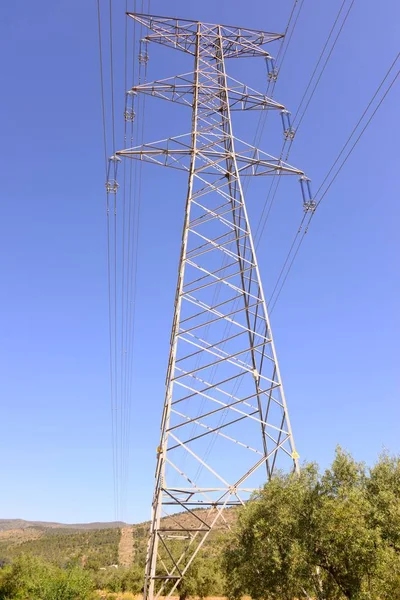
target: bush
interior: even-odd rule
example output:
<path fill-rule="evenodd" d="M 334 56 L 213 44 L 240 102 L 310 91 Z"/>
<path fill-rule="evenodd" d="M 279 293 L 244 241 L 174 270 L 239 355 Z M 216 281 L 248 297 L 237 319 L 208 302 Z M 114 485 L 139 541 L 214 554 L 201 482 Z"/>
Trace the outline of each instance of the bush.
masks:
<path fill-rule="evenodd" d="M 65 570 L 50 564 L 36 557 L 22 555 L 16 559 L 12 565 L 7 566 L 0 571 L 0 600 L 88 600 L 94 587 L 90 576 L 79 567 L 72 567 Z"/>
<path fill-rule="evenodd" d="M 134 594 L 141 594 L 143 587 L 143 568 L 137 565 L 135 565 L 129 568 L 109 569 L 93 573 L 93 578 L 96 589 L 106 590 L 110 592 L 131 592 Z"/>

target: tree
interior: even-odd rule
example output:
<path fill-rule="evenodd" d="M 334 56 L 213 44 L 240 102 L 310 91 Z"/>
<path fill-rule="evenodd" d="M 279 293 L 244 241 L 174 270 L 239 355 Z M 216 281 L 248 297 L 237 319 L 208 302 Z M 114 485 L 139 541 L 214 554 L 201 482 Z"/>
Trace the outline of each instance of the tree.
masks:
<path fill-rule="evenodd" d="M 400 600 L 400 555 L 399 550 L 400 528 L 400 459 L 383 456 L 370 471 L 339 448 L 331 467 L 322 476 L 315 465 L 306 465 L 299 476 L 278 474 L 260 490 L 242 511 L 237 527 L 224 553 L 224 567 L 228 584 L 228 595 L 233 598 L 248 594 L 255 598 L 291 600 L 295 598 L 317 598 L 321 600 Z"/>
<path fill-rule="evenodd" d="M 222 593 L 223 589 L 223 578 L 218 558 L 211 556 L 206 557 L 204 553 L 198 555 L 189 568 L 183 579 L 179 584 L 177 590 L 179 596 L 179 600 L 185 600 L 190 596 L 202 599 L 210 595 L 218 595 Z"/>
<path fill-rule="evenodd" d="M 100 570 L 90 573 L 97 589 L 102 589 L 111 592 L 130 592 L 134 594 L 139 594 L 143 591 L 144 567 L 136 563 L 130 567 L 121 567 L 117 569 L 112 568 L 108 568 L 104 570 Z"/>
<path fill-rule="evenodd" d="M 4 567 L 0 573 L 0 600 L 41 600 L 87 600 L 93 588 L 93 584 L 90 575 L 77 566 L 64 570 L 41 559 L 26 555 L 21 555 L 11 565 Z"/>
<path fill-rule="evenodd" d="M 365 466 L 354 461 L 351 456 L 338 449 L 332 465 L 318 481 L 309 500 L 309 509 L 303 529 L 307 553 L 310 561 L 324 572 L 325 593 L 327 589 L 332 597 L 342 596 L 349 599 L 357 598 L 368 592 L 368 580 L 376 569 L 378 556 L 377 552 L 380 542 L 379 532 L 369 524 L 370 506 L 367 498 L 365 486 L 366 478 Z"/>
<path fill-rule="evenodd" d="M 372 525 L 380 529 L 383 538 L 398 554 L 400 551 L 400 457 L 390 457 L 387 453 L 383 453 L 376 465 L 370 470 L 370 474 L 366 484 L 367 496 L 372 508 L 371 513 Z"/>
<path fill-rule="evenodd" d="M 309 560 L 306 545 L 302 542 L 304 535 L 303 529 L 307 520 L 303 517 L 309 510 L 309 499 L 316 485 L 317 471 L 315 465 L 308 465 L 299 476 L 277 474 L 247 505 L 240 514 L 237 529 L 226 550 L 223 564 L 227 579 L 229 596 L 237 598 L 247 593 L 253 598 L 262 598 L 291 600 L 295 597 L 304 597 L 304 591 L 313 579 L 314 566 Z"/>

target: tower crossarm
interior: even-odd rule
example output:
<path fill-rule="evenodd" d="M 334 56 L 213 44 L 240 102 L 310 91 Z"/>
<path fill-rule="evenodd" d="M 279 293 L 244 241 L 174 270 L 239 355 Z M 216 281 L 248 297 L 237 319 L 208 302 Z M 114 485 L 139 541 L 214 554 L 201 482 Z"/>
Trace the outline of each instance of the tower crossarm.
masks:
<path fill-rule="evenodd" d="M 190 143 L 191 134 L 187 134 L 152 143 L 144 144 L 130 149 L 126 149 L 116 152 L 116 156 L 146 161 L 151 163 L 186 171 L 190 170 L 190 165 L 193 153 Z M 304 176 L 304 172 L 264 152 L 253 146 L 235 138 L 236 142 L 235 150 L 230 155 L 236 160 L 238 171 L 242 175 L 293 175 Z M 199 134 L 198 138 L 203 138 L 204 144 L 197 149 L 196 156 L 197 160 L 200 165 L 196 174 L 223 176 L 226 172 L 226 165 L 227 154 L 221 145 L 221 138 L 213 139 L 212 134 L 204 135 Z"/>
<path fill-rule="evenodd" d="M 194 87 L 193 82 L 195 73 L 191 72 L 169 78 L 141 84 L 133 87 L 131 91 L 135 93 L 141 93 L 178 103 L 192 108 L 193 102 Z M 230 110 L 285 110 L 285 106 L 278 102 L 242 83 L 232 78 L 228 78 L 228 87 L 230 106 Z M 211 79 L 202 85 L 201 94 L 203 103 L 211 100 L 216 97 L 219 92 L 219 84 Z"/>
<path fill-rule="evenodd" d="M 205 48 L 207 44 L 214 49 L 216 36 L 219 34 L 223 44 L 224 58 L 262 56 L 267 58 L 271 55 L 262 47 L 270 42 L 280 39 L 285 35 L 278 33 L 274 33 L 240 27 L 202 23 L 202 42 Z M 158 43 L 195 55 L 198 21 L 127 12 L 127 15 L 154 32 L 147 35 L 146 40 Z"/>

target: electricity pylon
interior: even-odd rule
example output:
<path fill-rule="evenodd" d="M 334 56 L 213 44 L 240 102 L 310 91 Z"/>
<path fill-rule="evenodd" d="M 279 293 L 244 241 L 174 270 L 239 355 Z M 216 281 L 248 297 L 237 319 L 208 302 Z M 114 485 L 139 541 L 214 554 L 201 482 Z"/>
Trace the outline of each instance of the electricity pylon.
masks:
<path fill-rule="evenodd" d="M 229 508 L 240 505 L 278 468 L 298 469 L 298 456 L 296 452 L 240 178 L 250 175 L 295 175 L 301 179 L 305 211 L 313 210 L 314 204 L 309 191 L 308 180 L 302 171 L 281 161 L 236 138 L 232 133 L 231 110 L 269 110 L 281 112 L 286 120 L 288 114 L 284 106 L 231 78 L 226 74 L 225 59 L 237 57 L 270 57 L 263 45 L 283 37 L 279 34 L 179 19 L 129 13 L 132 18 L 150 30 L 143 43 L 156 42 L 194 56 L 194 72 L 132 87 L 131 94 L 142 93 L 190 106 L 192 114 L 191 133 L 119 151 L 113 159 L 132 158 L 187 171 L 188 183 L 182 240 L 160 440 L 158 448 L 150 535 L 146 562 L 145 599 L 171 595 L 209 536 L 230 520 Z M 285 130 L 286 136 L 293 136 L 289 123 Z M 147 61 L 147 49 L 138 59 Z"/>

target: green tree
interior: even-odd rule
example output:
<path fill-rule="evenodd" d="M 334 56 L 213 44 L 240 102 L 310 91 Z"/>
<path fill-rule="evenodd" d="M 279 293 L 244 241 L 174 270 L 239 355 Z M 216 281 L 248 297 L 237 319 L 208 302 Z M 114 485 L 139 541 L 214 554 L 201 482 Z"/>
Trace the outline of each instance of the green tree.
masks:
<path fill-rule="evenodd" d="M 179 584 L 177 590 L 179 596 L 179 600 L 184 600 L 189 597 L 196 597 L 202 599 L 211 595 L 218 595 L 222 594 L 224 585 L 222 571 L 218 560 L 213 556 L 206 557 L 204 554 L 200 553 L 191 564 L 183 579 Z"/>
<path fill-rule="evenodd" d="M 310 507 L 304 529 L 305 539 L 309 560 L 324 571 L 325 587 L 333 598 L 340 594 L 348 599 L 368 597 L 368 583 L 377 566 L 378 555 L 377 550 L 381 542 L 379 532 L 369 524 L 370 506 L 366 494 L 366 474 L 364 465 L 355 462 L 351 456 L 338 449 L 332 465 L 319 480 L 313 493 L 310 498 Z"/>
<path fill-rule="evenodd" d="M 383 538 L 396 552 L 400 553 L 400 457 L 391 457 L 385 453 L 380 456 L 379 462 L 371 469 L 366 485 L 368 499 L 371 505 L 371 515 L 372 525 L 380 529 Z"/>
<path fill-rule="evenodd" d="M 224 553 L 224 564 L 228 585 L 228 595 L 237 598 L 246 593 L 253 597 L 271 600 L 314 597 L 323 600 L 400 600 L 400 555 L 399 551 L 400 527 L 400 462 L 398 458 L 382 457 L 370 471 L 339 448 L 331 467 L 322 476 L 315 465 L 307 465 L 299 476 L 278 474 L 243 508 L 237 527 Z"/>
<path fill-rule="evenodd" d="M 26 555 L 21 555 L 10 565 L 0 570 L 0 600 L 87 600 L 93 589 L 93 583 L 89 575 L 77 566 L 64 570 L 41 559 Z"/>
<path fill-rule="evenodd" d="M 105 570 L 100 570 L 91 574 L 96 588 L 116 593 L 128 591 L 134 594 L 139 594 L 142 592 L 144 575 L 144 569 L 142 565 L 136 564 L 128 568 L 118 568 L 120 569 L 109 568 Z"/>
<path fill-rule="evenodd" d="M 235 533 L 227 547 L 224 558 L 224 567 L 227 579 L 227 592 L 230 597 L 238 598 L 247 593 L 253 598 L 263 598 L 288 600 L 304 596 L 304 591 L 313 579 L 314 566 L 310 560 L 305 546 L 302 541 L 307 520 L 304 516 L 309 510 L 309 500 L 316 485 L 317 471 L 315 465 L 310 465 L 298 476 L 278 474 L 254 498 L 241 512 Z"/>

